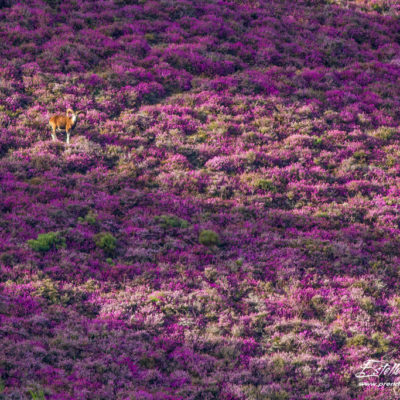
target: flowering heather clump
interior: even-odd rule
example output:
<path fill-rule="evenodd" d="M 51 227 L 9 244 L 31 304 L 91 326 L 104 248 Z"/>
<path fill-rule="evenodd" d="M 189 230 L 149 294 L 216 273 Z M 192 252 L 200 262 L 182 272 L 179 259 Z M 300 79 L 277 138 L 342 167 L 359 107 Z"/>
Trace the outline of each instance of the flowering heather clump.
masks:
<path fill-rule="evenodd" d="M 117 0 L 29 0 L 17 2 L 0 0 L 0 398 L 54 400 L 140 399 L 157 400 L 335 399 L 374 400 L 398 399 L 397 387 L 361 386 L 356 374 L 368 359 L 400 362 L 400 319 L 400 179 L 400 8 L 397 0 L 266 0 L 257 1 Z M 67 108 L 83 111 L 67 145 L 63 132 L 52 142 L 49 116 L 65 112 Z M 397 375 L 383 375 L 370 383 L 396 382 Z"/>

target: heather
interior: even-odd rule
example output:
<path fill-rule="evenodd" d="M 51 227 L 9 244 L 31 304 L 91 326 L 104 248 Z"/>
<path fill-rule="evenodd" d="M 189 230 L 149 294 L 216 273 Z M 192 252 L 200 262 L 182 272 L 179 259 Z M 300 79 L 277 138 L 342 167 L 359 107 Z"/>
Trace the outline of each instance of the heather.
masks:
<path fill-rule="evenodd" d="M 397 399 L 396 388 L 360 387 L 354 374 L 367 359 L 400 359 L 400 290 L 399 285 L 400 245 L 400 124 L 400 8 L 395 0 L 220 1 L 70 0 L 29 0 L 19 3 L 7 0 L 0 4 L 0 399 L 271 400 Z M 53 143 L 47 119 L 69 107 L 83 112 L 67 146 L 62 132 Z M 397 378 L 381 377 L 383 383 Z"/>

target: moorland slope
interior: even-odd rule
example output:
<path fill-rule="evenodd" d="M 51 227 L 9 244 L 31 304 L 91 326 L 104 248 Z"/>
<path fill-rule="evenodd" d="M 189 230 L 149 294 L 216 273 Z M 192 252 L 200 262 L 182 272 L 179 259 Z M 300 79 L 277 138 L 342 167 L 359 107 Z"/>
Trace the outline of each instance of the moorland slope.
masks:
<path fill-rule="evenodd" d="M 0 399 L 120 399 L 195 400 L 396 399 L 393 389 L 359 386 L 355 373 L 368 358 L 395 360 L 400 356 L 400 213 L 400 18 L 396 1 L 220 1 L 28 0 L 20 3 L 0 1 Z M 53 113 L 64 112 L 67 107 L 84 111 L 67 147 L 62 133 L 57 142 L 51 141 L 48 119 Z"/>

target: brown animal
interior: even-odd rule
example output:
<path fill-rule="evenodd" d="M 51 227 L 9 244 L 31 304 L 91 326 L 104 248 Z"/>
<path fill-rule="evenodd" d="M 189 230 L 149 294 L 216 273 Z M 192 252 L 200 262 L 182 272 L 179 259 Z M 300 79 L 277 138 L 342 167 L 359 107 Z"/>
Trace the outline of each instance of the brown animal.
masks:
<path fill-rule="evenodd" d="M 67 135 L 66 143 L 69 144 L 70 138 L 70 132 L 76 127 L 78 114 L 83 113 L 80 111 L 76 113 L 71 109 L 67 109 L 65 114 L 61 114 L 55 115 L 50 118 L 49 123 L 52 129 L 52 138 L 55 142 L 56 138 L 56 131 L 65 131 Z"/>

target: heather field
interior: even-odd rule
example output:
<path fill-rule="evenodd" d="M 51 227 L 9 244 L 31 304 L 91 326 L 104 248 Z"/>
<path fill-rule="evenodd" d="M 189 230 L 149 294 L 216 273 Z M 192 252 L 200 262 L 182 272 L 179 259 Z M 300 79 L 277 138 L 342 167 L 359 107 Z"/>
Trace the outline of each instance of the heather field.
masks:
<path fill-rule="evenodd" d="M 388 387 L 400 381 L 397 373 L 365 378 L 355 376 L 367 359 L 400 363 L 400 5 L 394 0 L 261 0 L 257 1 L 187 0 L 28 0 L 24 1 L 0 0 L 0 400 L 398 400 L 400 387 Z M 63 132 L 52 142 L 49 117 L 70 108 L 82 111 L 68 146 Z"/>

